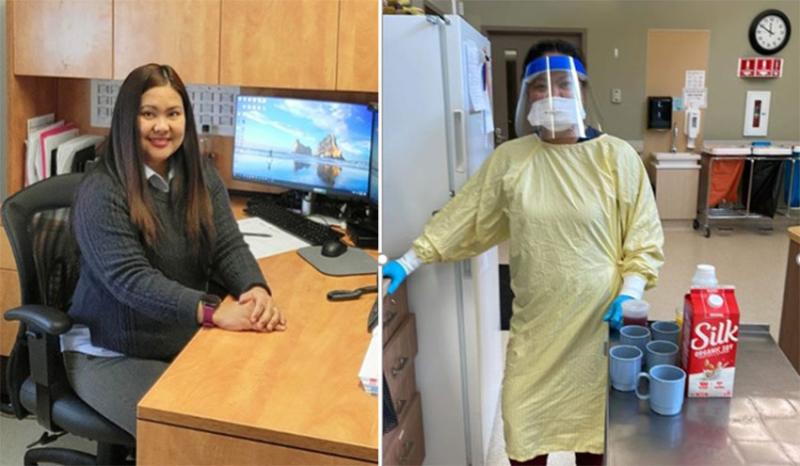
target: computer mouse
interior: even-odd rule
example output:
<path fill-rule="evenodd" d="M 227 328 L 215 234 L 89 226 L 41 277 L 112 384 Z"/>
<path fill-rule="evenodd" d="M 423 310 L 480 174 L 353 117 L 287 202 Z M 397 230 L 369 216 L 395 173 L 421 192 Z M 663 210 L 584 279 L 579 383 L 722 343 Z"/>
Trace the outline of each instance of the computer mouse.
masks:
<path fill-rule="evenodd" d="M 347 246 L 338 240 L 331 240 L 327 240 L 327 241 L 323 243 L 321 250 L 321 254 L 326 257 L 337 257 L 343 254 L 347 251 Z"/>

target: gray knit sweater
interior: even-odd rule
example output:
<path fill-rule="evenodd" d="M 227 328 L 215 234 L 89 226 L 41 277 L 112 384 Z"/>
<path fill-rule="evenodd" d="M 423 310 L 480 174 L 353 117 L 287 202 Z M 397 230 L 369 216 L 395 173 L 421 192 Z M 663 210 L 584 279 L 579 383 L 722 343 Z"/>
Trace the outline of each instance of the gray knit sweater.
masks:
<path fill-rule="evenodd" d="M 243 239 L 231 211 L 227 192 L 215 169 L 207 169 L 216 235 L 212 248 L 198 256 L 187 239 L 183 218 L 183 199 L 176 199 L 146 183 L 155 205 L 155 213 L 163 225 L 154 248 L 147 247 L 139 230 L 131 221 L 123 189 L 101 166 L 89 173 L 79 187 L 73 209 L 73 226 L 81 254 L 80 276 L 69 312 L 73 322 L 85 325 L 90 328 L 92 344 L 134 357 L 165 360 L 173 359 L 199 328 L 196 317 L 199 300 L 207 292 L 213 276 L 232 295 L 237 296 L 255 285 L 267 286 L 254 257 Z M 175 177 L 171 193 L 177 192 L 174 183 L 181 177 Z"/>

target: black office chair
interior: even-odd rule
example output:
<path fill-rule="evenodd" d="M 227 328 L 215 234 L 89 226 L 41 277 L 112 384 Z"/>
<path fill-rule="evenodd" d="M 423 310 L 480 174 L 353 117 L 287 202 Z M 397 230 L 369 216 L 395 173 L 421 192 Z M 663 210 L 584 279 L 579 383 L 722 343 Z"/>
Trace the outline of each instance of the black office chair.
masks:
<path fill-rule="evenodd" d="M 40 462 L 64 464 L 124 464 L 130 451 L 135 445 L 135 438 L 102 416 L 78 398 L 69 385 L 60 350 L 59 336 L 69 330 L 72 324 L 66 313 L 78 278 L 79 266 L 79 251 L 70 226 L 70 210 L 74 194 L 83 174 L 77 173 L 52 177 L 32 185 L 8 198 L 2 205 L 2 216 L 17 266 L 21 290 L 21 306 L 7 311 L 4 319 L 20 321 L 19 331 L 8 364 L 6 378 L 14 414 L 20 420 L 32 413 L 37 417 L 38 423 L 54 434 L 45 433 L 37 443 L 46 444 L 66 432 L 98 442 L 96 456 L 75 450 L 47 447 L 29 449 L 24 456 L 24 465 L 36 465 Z"/>

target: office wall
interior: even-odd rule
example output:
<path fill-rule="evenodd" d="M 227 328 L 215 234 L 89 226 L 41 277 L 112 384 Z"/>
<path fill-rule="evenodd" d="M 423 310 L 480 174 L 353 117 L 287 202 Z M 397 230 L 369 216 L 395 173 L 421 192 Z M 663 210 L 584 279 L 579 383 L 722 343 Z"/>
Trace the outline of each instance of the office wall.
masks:
<path fill-rule="evenodd" d="M 465 0 L 463 4 L 463 17 L 481 31 L 493 27 L 550 28 L 579 28 L 587 30 L 588 71 L 606 131 L 627 139 L 642 139 L 645 128 L 645 92 L 646 42 L 648 29 L 702 29 L 710 31 L 709 70 L 705 80 L 709 89 L 707 117 L 703 124 L 705 139 L 716 140 L 744 139 L 742 133 L 746 90 L 768 90 L 772 92 L 768 137 L 774 140 L 800 140 L 800 4 L 797 0 L 690 0 L 571 1 L 567 0 Z M 757 56 L 749 45 L 747 34 L 750 23 L 757 13 L 770 8 L 780 9 L 790 17 L 793 30 L 789 44 L 776 56 L 784 58 L 784 76 L 776 80 L 744 80 L 736 77 L 737 58 L 745 56 Z M 610 102 L 611 88 L 621 88 L 623 103 L 614 105 Z M 437 5 L 450 12 L 450 1 L 436 1 Z M 619 51 L 618 59 L 612 54 L 616 47 Z"/>
<path fill-rule="evenodd" d="M 0 0 L 0 201 L 4 200 L 6 196 L 6 166 L 7 146 L 6 127 L 7 129 L 6 110 L 7 99 L 6 80 L 6 0 Z"/>

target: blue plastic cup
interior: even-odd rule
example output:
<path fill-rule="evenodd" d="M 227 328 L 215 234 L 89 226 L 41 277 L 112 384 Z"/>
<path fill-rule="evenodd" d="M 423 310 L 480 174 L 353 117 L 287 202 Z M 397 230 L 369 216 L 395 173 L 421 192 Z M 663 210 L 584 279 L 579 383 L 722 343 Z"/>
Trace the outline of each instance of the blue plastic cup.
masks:
<path fill-rule="evenodd" d="M 650 342 L 646 345 L 645 362 L 645 368 L 651 368 L 660 365 L 668 365 L 677 366 L 678 356 L 678 346 L 674 343 L 670 341 L 659 340 Z"/>
<path fill-rule="evenodd" d="M 609 350 L 610 364 L 610 376 L 612 387 L 619 391 L 634 391 L 637 381 L 637 376 L 641 370 L 643 355 L 642 351 L 638 347 L 627 345 L 618 345 L 613 347 Z"/>
<path fill-rule="evenodd" d="M 648 373 L 643 372 L 639 374 L 635 386 L 635 392 L 637 397 L 642 400 L 649 400 L 650 409 L 660 415 L 671 416 L 676 415 L 681 412 L 684 398 L 684 391 L 686 379 L 686 373 L 681 369 L 675 366 L 669 365 L 658 365 L 651 368 Z M 649 388 L 647 393 L 643 394 L 639 391 L 639 383 L 643 377 L 649 380 Z"/>
<path fill-rule="evenodd" d="M 636 325 L 628 325 L 622 327 L 620 331 L 620 343 L 623 345 L 630 345 L 638 347 L 644 355 L 646 351 L 646 345 L 651 339 L 651 335 L 650 331 L 647 327 Z"/>
<path fill-rule="evenodd" d="M 652 341 L 670 341 L 678 346 L 679 343 L 678 338 L 680 331 L 680 327 L 674 321 L 658 321 L 651 324 Z"/>

